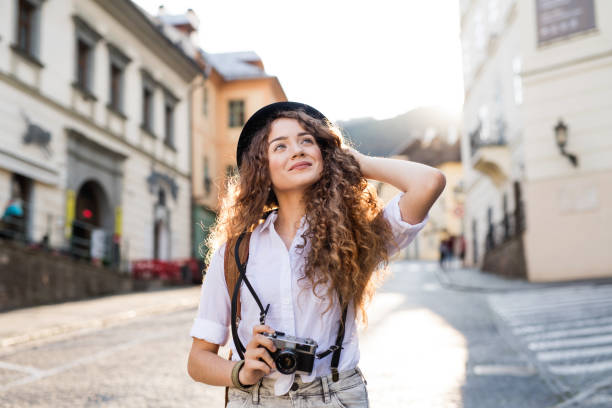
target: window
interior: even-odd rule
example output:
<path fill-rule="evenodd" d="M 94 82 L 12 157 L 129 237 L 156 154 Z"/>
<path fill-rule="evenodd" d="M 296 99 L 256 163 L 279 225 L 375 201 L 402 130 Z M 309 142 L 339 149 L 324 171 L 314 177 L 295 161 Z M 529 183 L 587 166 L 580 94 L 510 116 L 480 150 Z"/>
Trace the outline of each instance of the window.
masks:
<path fill-rule="evenodd" d="M 148 72 L 142 70 L 142 121 L 141 128 L 153 135 L 154 125 L 153 127 L 154 119 L 154 94 L 156 83 Z"/>
<path fill-rule="evenodd" d="M 17 25 L 18 29 L 17 34 L 17 45 L 20 50 L 30 55 L 34 55 L 33 42 L 33 35 L 35 20 L 35 14 L 37 7 L 29 1 L 25 0 L 18 0 L 18 20 Z"/>
<path fill-rule="evenodd" d="M 173 116 L 174 114 L 174 106 L 167 103 L 165 105 L 165 136 L 164 143 L 170 147 L 174 147 L 174 136 L 173 132 L 174 120 Z"/>
<path fill-rule="evenodd" d="M 477 8 L 474 13 L 472 25 L 473 29 L 473 54 L 472 63 L 474 67 L 478 67 L 481 63 L 485 55 L 486 50 L 485 49 L 487 41 L 487 36 L 485 19 L 482 8 Z"/>
<path fill-rule="evenodd" d="M 504 235 L 504 239 L 508 239 L 510 236 L 510 223 L 508 209 L 508 196 L 506 192 L 504 192 L 503 195 L 502 208 L 503 206 L 503 223 Z"/>
<path fill-rule="evenodd" d="M 93 85 L 94 51 L 96 43 L 100 40 L 101 36 L 97 32 L 93 30 L 89 24 L 79 17 L 75 15 L 73 18 L 75 24 L 76 34 L 76 77 L 74 86 L 82 92 L 88 97 L 95 99 L 93 96 Z"/>
<path fill-rule="evenodd" d="M 230 100 L 229 103 L 229 127 L 240 127 L 244 125 L 244 100 Z"/>
<path fill-rule="evenodd" d="M 233 177 L 236 173 L 237 175 L 237 167 L 233 165 L 226 165 L 226 177 Z"/>
<path fill-rule="evenodd" d="M 522 69 L 521 64 L 521 58 L 517 56 L 513 58 L 512 64 L 513 76 L 513 81 L 514 101 L 517 106 L 522 104 L 523 99 L 522 84 L 521 73 Z"/>
<path fill-rule="evenodd" d="M 175 107 L 178 102 L 178 98 L 177 98 L 168 90 L 164 88 L 164 124 L 165 128 L 164 137 L 164 142 L 168 147 L 174 148 L 174 115 Z"/>
<path fill-rule="evenodd" d="M 149 87 L 144 87 L 143 90 L 143 114 L 142 112 L 143 120 L 142 126 L 146 131 L 152 132 L 152 112 L 153 96 L 153 92 Z"/>
<path fill-rule="evenodd" d="M 109 104 L 113 109 L 117 111 L 121 111 L 121 86 L 122 70 L 115 65 L 111 63 L 110 72 L 110 99 Z"/>
<path fill-rule="evenodd" d="M 91 46 L 85 42 L 79 39 L 77 42 L 77 86 L 83 90 L 90 91 L 90 78 L 91 72 L 90 68 L 91 64 Z"/>
<path fill-rule="evenodd" d="M 109 99 L 108 107 L 115 112 L 123 114 L 124 75 L 125 68 L 131 60 L 115 46 L 109 43 L 108 45 L 110 65 L 109 70 L 110 70 Z"/>
<path fill-rule="evenodd" d="M 40 39 L 40 18 L 43 0 L 14 0 L 14 16 L 15 26 L 14 43 L 10 45 L 12 49 L 30 62 L 42 68 L 42 63 L 38 60 Z"/>
<path fill-rule="evenodd" d="M 489 112 L 489 109 L 487 105 L 482 105 L 479 109 L 478 113 L 478 117 L 480 122 L 482 126 L 480 134 L 480 141 L 488 141 L 491 136 L 491 124 Z"/>
<path fill-rule="evenodd" d="M 494 234 L 493 213 L 493 209 L 490 205 L 487 209 L 487 224 L 486 245 L 486 249 L 489 250 L 495 248 Z"/>

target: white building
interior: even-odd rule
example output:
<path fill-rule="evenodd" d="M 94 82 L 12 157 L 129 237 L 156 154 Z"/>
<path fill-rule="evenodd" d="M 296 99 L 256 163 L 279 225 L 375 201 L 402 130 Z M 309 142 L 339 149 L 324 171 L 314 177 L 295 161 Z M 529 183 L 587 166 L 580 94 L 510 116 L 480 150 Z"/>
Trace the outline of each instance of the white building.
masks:
<path fill-rule="evenodd" d="M 612 255 L 606 248 L 612 240 L 612 184 L 612 140 L 609 135 L 612 130 L 612 47 L 612 2 L 603 0 L 461 0 L 461 17 L 465 88 L 464 131 L 462 154 L 465 170 L 467 257 L 469 263 L 502 273 L 523 275 L 534 281 L 557 280 L 612 276 Z M 562 130 L 561 122 L 568 127 L 568 143 L 563 149 L 557 145 L 555 128 Z"/>
<path fill-rule="evenodd" d="M 189 257 L 191 247 L 190 204 L 190 124 L 189 111 L 192 79 L 199 73 L 197 65 L 161 33 L 146 15 L 129 0 L 4 0 L 0 4 L 0 199 L 4 203 L 19 197 L 26 205 L 20 231 L 28 241 L 39 242 L 44 239 L 53 247 L 68 248 L 86 257 L 101 258 L 111 261 L 140 259 L 172 259 Z M 5 216 L 3 227 L 8 228 Z"/>

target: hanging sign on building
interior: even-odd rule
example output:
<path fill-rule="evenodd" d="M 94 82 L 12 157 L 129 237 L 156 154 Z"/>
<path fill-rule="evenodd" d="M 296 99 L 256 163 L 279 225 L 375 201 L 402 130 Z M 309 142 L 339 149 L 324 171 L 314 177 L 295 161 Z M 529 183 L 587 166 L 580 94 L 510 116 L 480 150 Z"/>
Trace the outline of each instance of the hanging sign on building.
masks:
<path fill-rule="evenodd" d="M 122 207 L 118 205 L 115 209 L 115 222 L 114 233 L 115 237 L 121 237 L 122 233 Z"/>
<path fill-rule="evenodd" d="M 536 6 L 538 37 L 538 45 L 561 39 L 568 36 L 595 28 L 594 0 L 536 0 Z"/>
<path fill-rule="evenodd" d="M 70 239 L 72 234 L 72 224 L 75 218 L 76 204 L 75 194 L 74 190 L 66 190 L 66 206 L 65 229 L 65 235 L 66 239 Z"/>

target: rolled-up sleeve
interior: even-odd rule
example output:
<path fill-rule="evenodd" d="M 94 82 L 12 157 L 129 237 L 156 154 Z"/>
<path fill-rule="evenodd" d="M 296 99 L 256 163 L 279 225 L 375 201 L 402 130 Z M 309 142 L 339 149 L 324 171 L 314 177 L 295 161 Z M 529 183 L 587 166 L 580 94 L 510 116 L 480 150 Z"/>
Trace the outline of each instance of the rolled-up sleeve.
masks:
<path fill-rule="evenodd" d="M 191 336 L 219 345 L 224 345 L 227 341 L 229 333 L 228 329 L 230 316 L 230 300 L 225 280 L 224 267 L 224 252 L 225 244 L 214 253 L 201 287 L 201 296 L 197 314 L 194 320 L 190 333 Z"/>
<path fill-rule="evenodd" d="M 429 218 L 429 213 L 419 224 L 410 224 L 402 219 L 399 205 L 399 201 L 404 193 L 400 193 L 388 202 L 383 211 L 383 215 L 390 224 L 394 242 L 390 243 L 389 249 L 389 256 L 393 256 L 402 249 L 408 246 L 416 237 L 426 224 Z"/>

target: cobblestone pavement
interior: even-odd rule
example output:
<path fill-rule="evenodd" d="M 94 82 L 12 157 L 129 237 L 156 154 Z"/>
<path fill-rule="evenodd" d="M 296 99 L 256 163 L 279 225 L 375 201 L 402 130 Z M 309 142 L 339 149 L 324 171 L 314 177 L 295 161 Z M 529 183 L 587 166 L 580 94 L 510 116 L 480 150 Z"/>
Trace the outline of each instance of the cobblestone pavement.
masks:
<path fill-rule="evenodd" d="M 375 377 L 375 385 L 369 378 L 372 407 L 423 407 L 510 408 L 549 408 L 563 400 L 546 382 L 524 352 L 514 347 L 498 329 L 497 318 L 490 309 L 486 292 L 447 289 L 445 280 L 435 274 L 439 271 L 436 262 L 402 262 L 393 264 L 393 277 L 374 298 L 373 309 L 383 310 L 376 302 L 389 302 L 394 296 L 398 303 L 395 308 L 385 312 L 386 319 L 364 332 L 361 361 L 366 377 Z M 510 286 L 499 279 L 490 279 L 488 275 L 484 280 L 491 287 L 504 288 Z M 484 282 L 473 275 L 469 280 L 470 288 L 476 288 Z M 381 347 L 385 347 L 386 353 L 374 353 Z M 468 283 L 467 274 L 461 283 Z"/>
<path fill-rule="evenodd" d="M 79 334 L 72 337 L 33 346 L 22 345 L 0 358 L 0 408 L 23 408 L 28 407 L 43 408 L 110 407 L 114 408 L 159 407 L 223 407 L 223 389 L 195 383 L 187 374 L 187 356 L 191 344 L 188 329 L 195 313 L 194 309 L 166 314 L 136 318 L 129 322 Z"/>
<path fill-rule="evenodd" d="M 600 285 L 586 284 L 562 288 L 551 288 L 529 291 L 490 295 L 489 300 L 491 307 L 499 316 L 502 329 L 528 354 L 551 385 L 562 395 L 566 396 L 567 400 L 562 406 L 571 407 L 612 407 L 612 284 Z"/>
<path fill-rule="evenodd" d="M 448 408 L 558 408 L 584 406 L 611 407 L 605 381 L 611 353 L 608 338 L 612 336 L 611 286 L 580 285 L 551 287 L 509 281 L 468 271 L 455 271 L 442 276 L 436 264 L 429 262 L 399 262 L 392 265 L 393 275 L 377 293 L 369 310 L 369 324 L 360 334 L 361 367 L 367 379 L 371 407 Z M 199 287 L 111 297 L 14 311 L 0 315 L 0 402 L 1 407 L 222 407 L 223 389 L 194 382 L 186 373 L 186 361 L 191 343 L 189 332 L 199 295 Z M 451 283 L 469 283 L 470 291 Z"/>

